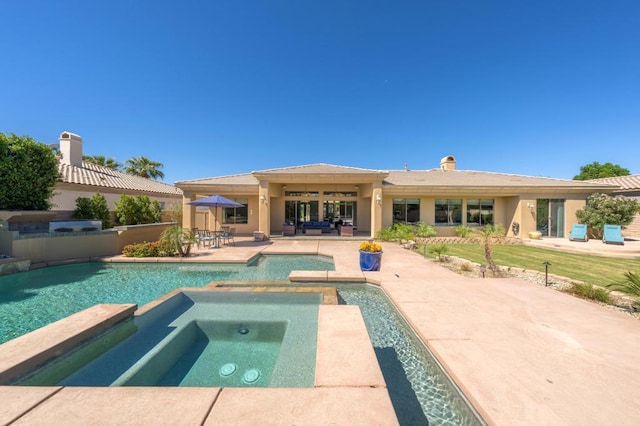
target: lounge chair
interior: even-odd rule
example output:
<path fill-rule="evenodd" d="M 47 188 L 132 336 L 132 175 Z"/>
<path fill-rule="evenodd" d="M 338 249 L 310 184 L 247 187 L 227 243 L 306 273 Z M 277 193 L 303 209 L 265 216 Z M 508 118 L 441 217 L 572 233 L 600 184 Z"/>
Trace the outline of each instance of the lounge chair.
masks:
<path fill-rule="evenodd" d="M 584 242 L 588 241 L 587 230 L 587 225 L 585 224 L 573 224 L 572 227 L 571 231 L 569 235 L 569 240 L 574 241 L 584 241 Z"/>
<path fill-rule="evenodd" d="M 603 237 L 602 242 L 608 244 L 617 244 L 624 245 L 624 239 L 621 232 L 621 225 L 613 225 L 605 224 L 603 230 Z"/>

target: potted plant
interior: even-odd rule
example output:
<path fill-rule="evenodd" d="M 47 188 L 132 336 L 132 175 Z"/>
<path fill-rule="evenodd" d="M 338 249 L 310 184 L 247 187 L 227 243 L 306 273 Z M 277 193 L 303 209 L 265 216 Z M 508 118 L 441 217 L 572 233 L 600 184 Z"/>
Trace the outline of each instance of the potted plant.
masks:
<path fill-rule="evenodd" d="M 379 271 L 381 266 L 382 250 L 382 246 L 371 241 L 363 242 L 359 245 L 360 260 L 360 267 L 362 271 Z"/>

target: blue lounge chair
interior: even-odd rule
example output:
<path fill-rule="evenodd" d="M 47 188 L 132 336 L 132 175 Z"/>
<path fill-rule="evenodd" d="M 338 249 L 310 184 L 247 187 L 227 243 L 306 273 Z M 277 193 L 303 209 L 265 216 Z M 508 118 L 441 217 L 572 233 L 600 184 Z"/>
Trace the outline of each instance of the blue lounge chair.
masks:
<path fill-rule="evenodd" d="M 569 240 L 574 241 L 584 241 L 584 242 L 588 241 L 587 230 L 587 225 L 585 224 L 573 224 L 572 227 L 571 231 L 569 235 Z"/>
<path fill-rule="evenodd" d="M 605 224 L 603 230 L 603 243 L 612 244 L 619 244 L 624 245 L 624 239 L 621 233 L 621 225 L 613 225 Z"/>

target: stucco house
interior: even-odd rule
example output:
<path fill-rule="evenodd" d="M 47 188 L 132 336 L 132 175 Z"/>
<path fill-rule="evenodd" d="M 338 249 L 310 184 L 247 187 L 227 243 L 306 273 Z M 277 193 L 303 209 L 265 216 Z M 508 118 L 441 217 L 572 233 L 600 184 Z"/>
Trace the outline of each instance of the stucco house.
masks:
<path fill-rule="evenodd" d="M 233 225 L 239 234 L 250 234 L 256 230 L 268 235 L 281 234 L 286 224 L 292 224 L 298 232 L 304 232 L 305 224 L 321 222 L 352 224 L 359 234 L 373 237 L 382 228 L 397 222 L 408 223 L 422 222 L 436 226 L 439 236 L 455 235 L 453 228 L 458 225 L 481 226 L 487 223 L 501 224 L 508 229 L 508 235 L 523 238 L 531 231 L 540 230 L 547 237 L 566 237 L 576 220 L 575 212 L 584 206 L 587 197 L 594 192 L 611 193 L 619 188 L 616 184 L 568 180 L 456 169 L 456 159 L 452 154 L 441 160 L 440 167 L 426 170 L 374 170 L 321 163 L 256 171 L 244 174 L 180 181 L 175 185 L 183 191 L 183 226 L 189 228 L 214 229 L 215 225 Z M 241 203 L 244 207 L 224 210 L 221 214 L 215 215 L 213 209 L 191 206 L 189 202 L 213 194 L 219 194 Z"/>
<path fill-rule="evenodd" d="M 152 200 L 157 200 L 164 211 L 171 208 L 173 204 L 181 205 L 182 201 L 182 191 L 175 186 L 145 178 L 128 174 L 102 166 L 82 161 L 83 153 L 83 137 L 64 130 L 59 137 L 59 150 L 61 154 L 58 167 L 61 179 L 55 187 L 51 201 L 53 205 L 51 211 L 56 213 L 56 219 L 69 219 L 76 207 L 76 199 L 80 197 L 91 198 L 98 192 L 104 196 L 111 211 L 115 211 L 115 205 L 120 199 L 123 193 L 131 196 L 146 195 Z"/>
<path fill-rule="evenodd" d="M 614 177 L 613 177 L 590 180 L 588 181 L 594 183 L 616 185 L 618 188 L 609 195 L 621 195 L 630 198 L 635 199 L 640 203 L 640 174 Z M 640 238 L 640 213 L 636 213 L 634 220 L 631 224 L 623 229 L 623 234 L 625 237 Z"/>

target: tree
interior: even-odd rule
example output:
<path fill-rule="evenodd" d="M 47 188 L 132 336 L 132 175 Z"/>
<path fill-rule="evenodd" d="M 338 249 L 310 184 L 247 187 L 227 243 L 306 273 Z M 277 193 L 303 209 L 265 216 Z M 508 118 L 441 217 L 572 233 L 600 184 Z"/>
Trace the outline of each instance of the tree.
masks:
<path fill-rule="evenodd" d="M 591 229 L 595 231 L 593 238 L 601 238 L 604 225 L 609 224 L 625 226 L 630 224 L 633 220 L 636 212 L 640 211 L 640 206 L 637 200 L 621 196 L 612 197 L 606 194 L 596 193 L 588 197 L 585 208 L 580 210 L 576 211 L 576 216 L 580 223 L 586 224 Z"/>
<path fill-rule="evenodd" d="M 586 180 L 610 177 L 623 176 L 631 175 L 630 174 L 629 170 L 616 164 L 615 165 L 609 162 L 602 164 L 596 162 L 580 167 L 580 174 L 574 176 L 573 180 Z"/>
<path fill-rule="evenodd" d="M 117 162 L 114 158 L 111 157 L 107 158 L 101 155 L 95 155 L 93 156 L 83 156 L 83 161 L 94 164 L 106 167 L 115 170 L 120 170 L 122 164 Z"/>
<path fill-rule="evenodd" d="M 498 276 L 499 270 L 492 257 L 492 249 L 494 240 L 502 240 L 506 234 L 505 228 L 501 225 L 488 224 L 483 227 L 474 231 L 473 235 L 477 237 L 484 248 L 484 252 L 488 267 L 492 271 L 494 276 Z"/>
<path fill-rule="evenodd" d="M 164 173 L 158 169 L 163 167 L 162 163 L 150 160 L 143 156 L 138 157 L 134 157 L 128 160 L 126 160 L 125 173 L 147 178 L 156 179 L 160 178 L 160 179 L 164 178 Z"/>
<path fill-rule="evenodd" d="M 80 219 L 101 220 L 103 229 L 110 228 L 111 226 L 111 218 L 107 202 L 104 196 L 97 192 L 91 199 L 83 197 L 78 197 L 76 200 L 76 208 L 73 214 L 73 219 Z"/>
<path fill-rule="evenodd" d="M 48 146 L 38 142 L 27 136 L 18 136 L 14 134 L 6 135 L 0 132 L 0 210 L 48 210 L 51 206 L 50 199 L 59 176 L 56 156 Z"/>

